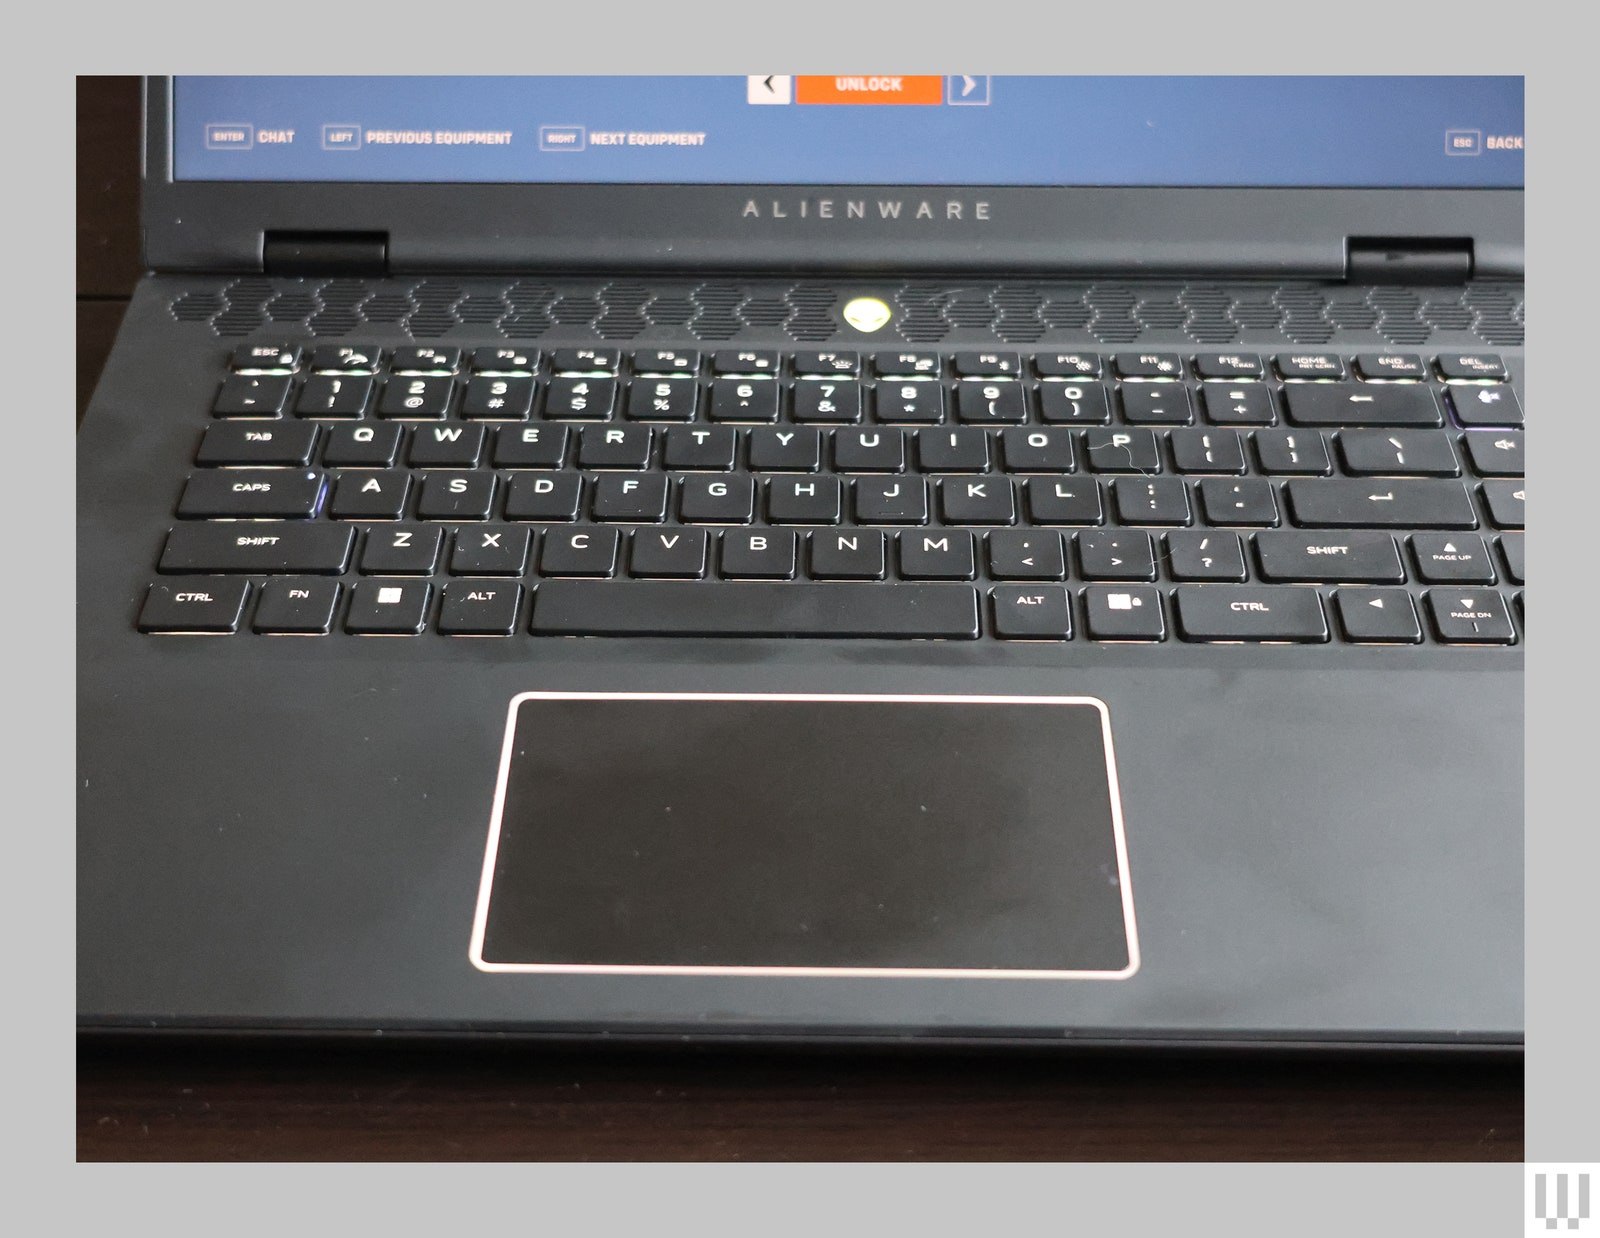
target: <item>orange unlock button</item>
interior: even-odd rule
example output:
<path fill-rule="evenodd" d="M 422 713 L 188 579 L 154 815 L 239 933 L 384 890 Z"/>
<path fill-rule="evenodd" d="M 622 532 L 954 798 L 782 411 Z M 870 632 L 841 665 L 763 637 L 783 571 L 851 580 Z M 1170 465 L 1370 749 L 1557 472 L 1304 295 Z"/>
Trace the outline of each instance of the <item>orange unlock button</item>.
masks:
<path fill-rule="evenodd" d="M 940 105 L 943 101 L 943 77 L 938 75 L 906 76 L 817 76 L 796 76 L 796 99 L 799 104 L 901 104 Z"/>

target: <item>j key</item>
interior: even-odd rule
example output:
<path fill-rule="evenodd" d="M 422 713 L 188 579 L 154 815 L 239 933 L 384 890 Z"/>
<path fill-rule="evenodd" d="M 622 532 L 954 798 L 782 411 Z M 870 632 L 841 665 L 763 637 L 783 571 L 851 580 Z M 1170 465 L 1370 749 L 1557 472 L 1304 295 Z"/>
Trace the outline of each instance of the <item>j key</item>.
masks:
<path fill-rule="evenodd" d="M 364 467 L 383 468 L 392 465 L 396 459 L 403 432 L 400 425 L 380 424 L 344 425 L 331 428 L 328 432 L 323 457 L 324 464 L 336 467 Z"/>
<path fill-rule="evenodd" d="M 731 470 L 736 463 L 737 436 L 734 428 L 723 426 L 699 426 L 693 427 L 675 426 L 667 429 L 663 456 L 665 467 L 676 469 Z"/>
<path fill-rule="evenodd" d="M 387 635 L 413 635 L 421 632 L 425 626 L 432 590 L 429 582 L 394 579 L 369 579 L 357 582 L 352 588 L 352 600 L 345 624 L 345 631 L 356 634 Z"/>
<path fill-rule="evenodd" d="M 533 631 L 541 633 L 603 635 L 691 635 L 761 637 L 824 637 L 974 639 L 979 635 L 978 600 L 974 587 L 945 584 L 898 584 L 892 587 L 866 588 L 850 583 L 593 582 L 553 581 L 542 584 L 534 600 Z"/>
<path fill-rule="evenodd" d="M 1318 593 L 1310 588 L 1215 585 L 1180 585 L 1174 595 L 1178 626 L 1185 640 L 1195 641 L 1260 642 L 1324 642 L 1330 636 Z"/>
<path fill-rule="evenodd" d="M 692 378 L 660 378 L 656 379 L 636 379 L 630 387 L 626 412 L 629 418 L 639 420 L 689 421 L 694 420 L 698 399 L 698 386 Z"/>
<path fill-rule="evenodd" d="M 1037 354 L 1034 359 L 1034 371 L 1042 377 L 1097 378 L 1102 374 L 1101 358 L 1096 354 L 1088 353 L 1058 352 Z"/>
<path fill-rule="evenodd" d="M 1501 552 L 1506 569 L 1507 578 L 1510 582 L 1519 586 L 1525 584 L 1525 562 L 1524 535 L 1520 533 L 1507 533 L 1499 538 Z"/>
<path fill-rule="evenodd" d="M 1071 610 L 1068 591 L 1060 587 L 999 586 L 989 590 L 996 636 L 1007 639 L 1068 639 L 1071 635 Z"/>
<path fill-rule="evenodd" d="M 1403 589 L 1339 589 L 1334 596 L 1341 625 L 1347 640 L 1358 643 L 1418 643 L 1421 639 L 1421 629 L 1409 594 Z"/>
<path fill-rule="evenodd" d="M 1202 379 L 1261 378 L 1264 373 L 1261 358 L 1255 354 L 1232 353 L 1228 354 L 1198 354 L 1194 360 L 1195 371 Z"/>
<path fill-rule="evenodd" d="M 150 586 L 139 616 L 138 627 L 142 632 L 195 633 L 231 633 L 237 629 L 249 588 L 249 581 L 202 577 L 161 581 Z"/>
<path fill-rule="evenodd" d="M 528 474 L 515 474 L 511 476 L 505 508 L 505 518 L 509 520 L 570 522 L 576 519 L 581 493 L 581 478 L 578 474 L 565 473 L 545 476 Z"/>
<path fill-rule="evenodd" d="M 1182 379 L 1185 374 L 1185 364 L 1181 355 L 1173 353 L 1143 353 L 1139 354 L 1121 353 L 1114 357 L 1115 372 L 1122 378 L 1165 378 Z"/>
<path fill-rule="evenodd" d="M 997 423 L 1021 423 L 1027 419 L 1026 393 L 1022 384 L 1015 382 L 977 382 L 968 380 L 958 384 L 956 405 L 958 419 L 963 422 L 976 424 Z"/>
<path fill-rule="evenodd" d="M 740 350 L 718 350 L 712 355 L 712 371 L 718 375 L 776 375 L 781 367 L 781 356 L 776 352 Z"/>
<path fill-rule="evenodd" d="M 1523 435 L 1519 431 L 1476 432 L 1465 435 L 1464 440 L 1473 469 L 1479 476 L 1494 477 L 1523 477 L 1525 470 Z"/>
<path fill-rule="evenodd" d="M 1284 484 L 1294 523 L 1303 527 L 1320 528 L 1392 527 L 1470 529 L 1478 524 L 1468 492 L 1459 482 L 1427 480 L 1384 480 L 1331 479 L 1327 480 L 1292 480 Z"/>
<path fill-rule="evenodd" d="M 1345 368 L 1342 359 L 1336 354 L 1313 354 L 1278 355 L 1275 359 L 1275 367 L 1282 378 L 1292 380 L 1337 380 L 1345 377 Z"/>
<path fill-rule="evenodd" d="M 1248 577 L 1239 535 L 1208 530 L 1174 531 L 1165 536 L 1167 567 L 1173 579 L 1183 581 L 1243 581 Z"/>
<path fill-rule="evenodd" d="M 928 507 L 925 481 L 920 477 L 896 477 L 887 479 L 857 478 L 854 483 L 856 520 L 866 524 L 923 524 L 928 522 Z"/>
<path fill-rule="evenodd" d="M 921 468 L 927 471 L 983 471 L 989 466 L 988 437 L 983 430 L 972 428 L 954 429 L 924 429 L 917 432 L 918 457 Z"/>
<path fill-rule="evenodd" d="M 234 350 L 231 359 L 231 368 L 236 372 L 291 371 L 298 366 L 302 352 L 297 346 L 276 344 L 242 344 Z"/>
<path fill-rule="evenodd" d="M 1348 532 L 1323 537 L 1286 531 L 1260 533 L 1254 538 L 1264 580 L 1290 582 L 1347 582 L 1400 583 L 1405 580 L 1405 573 L 1392 536 L 1384 533 Z"/>
<path fill-rule="evenodd" d="M 1067 573 L 1061 535 L 1051 530 L 1002 530 L 991 533 L 987 536 L 990 573 L 996 580 L 1062 580 Z"/>
<path fill-rule="evenodd" d="M 1427 363 L 1419 356 L 1412 354 L 1360 354 L 1355 359 L 1355 369 L 1362 379 L 1400 379 L 1427 379 L 1429 375 Z"/>
<path fill-rule="evenodd" d="M 1079 559 L 1082 576 L 1087 580 L 1155 580 L 1155 571 L 1151 540 L 1148 534 L 1135 531 L 1087 531 L 1077 535 Z"/>
<path fill-rule="evenodd" d="M 1272 484 L 1260 478 L 1231 479 L 1207 478 L 1199 482 L 1199 494 L 1206 521 L 1214 525 L 1240 527 L 1253 526 L 1275 526 L 1280 521 Z"/>
<path fill-rule="evenodd" d="M 1005 469 L 1010 472 L 1061 473 L 1072 471 L 1076 467 L 1071 432 L 1058 428 L 1008 428 L 1001 432 L 1002 455 Z"/>
<path fill-rule="evenodd" d="M 1491 522 L 1495 527 L 1503 529 L 1523 529 L 1525 519 L 1525 481 L 1489 481 L 1484 483 L 1481 488 Z"/>
<path fill-rule="evenodd" d="M 634 373 L 642 375 L 694 375 L 699 371 L 700 353 L 690 350 L 642 350 L 634 353 L 632 359 Z"/>
<path fill-rule="evenodd" d="M 483 419 L 524 420 L 530 416 L 535 392 L 535 383 L 532 377 L 477 376 L 468 381 L 461 411 L 463 417 Z"/>
<path fill-rule="evenodd" d="M 860 386 L 854 382 L 823 379 L 808 379 L 794 383 L 792 395 L 792 415 L 796 422 L 852 423 L 861 420 L 862 410 Z"/>
<path fill-rule="evenodd" d="M 757 427 L 748 432 L 750 469 L 761 471 L 804 472 L 814 471 L 820 467 L 821 449 L 820 431 L 806 427 L 787 427 L 779 428 Z"/>
<path fill-rule="evenodd" d="M 1202 384 L 1201 393 L 1206 420 L 1212 424 L 1225 425 L 1274 425 L 1277 419 L 1270 389 L 1262 384 L 1233 384 L 1213 382 Z"/>
<path fill-rule="evenodd" d="M 472 355 L 472 368 L 478 374 L 519 374 L 530 375 L 537 371 L 540 360 L 539 350 L 511 347 L 487 347 L 476 349 Z"/>
<path fill-rule="evenodd" d="M 381 349 L 370 345 L 318 345 L 312 356 L 312 370 L 321 373 L 350 374 L 370 373 L 376 369 L 382 360 Z"/>
<path fill-rule="evenodd" d="M 841 429 L 833 435 L 835 467 L 842 472 L 899 472 L 905 467 L 904 434 L 896 429 L 875 427 L 867 429 Z"/>
<path fill-rule="evenodd" d="M 811 535 L 811 575 L 819 579 L 878 580 L 885 575 L 885 539 L 883 533 L 875 530 L 852 529 L 847 531 L 817 532 Z"/>
<path fill-rule="evenodd" d="M 359 568 L 363 574 L 396 575 L 429 575 L 434 570 L 443 541 L 443 529 L 437 526 L 380 526 L 368 529 Z"/>
<path fill-rule="evenodd" d="M 397 520 L 402 515 L 411 485 L 410 474 L 390 469 L 344 473 L 336 484 L 329 512 L 336 519 L 374 519 Z"/>
<path fill-rule="evenodd" d="M 312 518 L 318 513 L 324 490 L 324 475 L 319 472 L 272 469 L 229 469 L 191 474 L 186 484 L 176 513 L 182 518 Z"/>
<path fill-rule="evenodd" d="M 356 530 L 345 525 L 256 522 L 232 523 L 183 525 L 171 529 L 157 567 L 163 574 L 239 573 L 244 574 L 289 573 L 338 575 L 345 570 Z"/>
<path fill-rule="evenodd" d="M 418 427 L 412 438 L 408 459 L 411 465 L 421 467 L 472 467 L 478 464 L 482 454 L 485 435 L 485 427 L 453 424 Z"/>
<path fill-rule="evenodd" d="M 488 580 L 482 581 L 457 580 L 445 584 L 437 626 L 440 633 L 448 635 L 471 636 L 509 636 L 516 631 L 517 614 L 522 592 L 521 586 L 512 582 Z"/>
<path fill-rule="evenodd" d="M 796 560 L 796 542 L 794 532 L 783 529 L 767 529 L 758 531 L 728 531 L 722 538 L 721 567 L 725 576 L 752 579 L 788 579 L 794 575 Z"/>
<path fill-rule="evenodd" d="M 1445 379 L 1480 379 L 1503 380 L 1508 377 L 1506 368 L 1500 356 L 1489 354 L 1447 354 L 1437 357 L 1438 370 Z"/>
<path fill-rule="evenodd" d="M 605 420 L 611 416 L 616 396 L 616 380 L 608 378 L 570 377 L 558 377 L 550 380 L 546 390 L 543 414 L 547 419 Z"/>
<path fill-rule="evenodd" d="M 779 418 L 779 384 L 771 380 L 720 378 L 713 381 L 711 391 L 710 416 L 714 421 L 773 422 Z"/>
<path fill-rule="evenodd" d="M 1056 525 L 1099 525 L 1104 519 L 1098 483 L 1093 478 L 1029 478 L 1026 483 L 1029 513 L 1034 523 Z"/>
<path fill-rule="evenodd" d="M 1443 419 L 1433 390 L 1427 386 L 1412 384 L 1296 384 L 1284 387 L 1284 398 L 1290 420 L 1302 426 L 1442 426 Z"/>
<path fill-rule="evenodd" d="M 609 577 L 615 572 L 620 531 L 613 528 L 554 529 L 546 535 L 540 562 L 540 570 L 543 575 Z"/>
<path fill-rule="evenodd" d="M 1039 386 L 1040 413 L 1042 420 L 1048 423 L 1087 424 L 1106 424 L 1111 420 L 1106 390 L 1098 384 L 1046 382 Z"/>
<path fill-rule="evenodd" d="M 1270 474 L 1295 474 L 1326 475 L 1331 472 L 1331 464 L 1324 439 L 1318 432 L 1298 430 L 1262 430 L 1252 435 L 1262 470 Z"/>
<path fill-rule="evenodd" d="M 1417 560 L 1419 578 L 1430 583 L 1473 583 L 1492 584 L 1496 582 L 1495 572 L 1483 540 L 1475 535 L 1419 535 L 1412 538 L 1412 552 Z"/>
<path fill-rule="evenodd" d="M 873 392 L 873 412 L 877 421 L 895 423 L 938 423 L 944 419 L 944 389 L 939 383 L 928 381 L 903 381 L 880 384 Z"/>
<path fill-rule="evenodd" d="M 1396 431 L 1346 430 L 1338 435 L 1338 446 L 1348 474 L 1359 475 L 1457 476 L 1461 471 L 1448 435 L 1435 431 Z"/>
<path fill-rule="evenodd" d="M 1246 471 L 1243 441 L 1238 432 L 1224 429 L 1180 429 L 1172 431 L 1169 437 L 1175 468 L 1184 473 L 1240 474 Z"/>
<path fill-rule="evenodd" d="M 754 480 L 745 474 L 725 477 L 689 476 L 678 479 L 680 498 L 680 518 L 686 522 L 713 524 L 741 524 L 751 522 L 754 512 Z"/>
<path fill-rule="evenodd" d="M 533 531 L 526 528 L 497 525 L 463 529 L 457 533 L 448 568 L 452 574 L 482 576 L 521 575 L 527 562 Z"/>
<path fill-rule="evenodd" d="M 1514 641 L 1514 633 L 1504 600 L 1496 590 L 1439 590 L 1429 591 L 1427 603 L 1436 632 L 1441 640 L 1450 643 L 1489 643 L 1508 644 Z"/>
<path fill-rule="evenodd" d="M 698 578 L 704 575 L 706 566 L 708 535 L 704 529 L 673 528 L 664 530 L 640 530 L 632 536 L 631 574 L 637 577 Z"/>
<path fill-rule="evenodd" d="M 485 520 L 489 518 L 493 504 L 497 477 L 492 473 L 456 474 L 432 473 L 425 475 L 416 510 L 417 517 L 426 520 Z"/>
<path fill-rule="evenodd" d="M 1156 641 L 1165 639 L 1165 626 L 1159 590 L 1138 586 L 1126 588 L 1089 587 L 1083 592 L 1088 633 L 1093 639 L 1106 640 Z"/>
<path fill-rule="evenodd" d="M 390 364 L 392 370 L 398 373 L 452 373 L 459 367 L 461 355 L 460 349 L 456 348 L 424 346 L 408 346 L 397 348 L 393 351 Z"/>
<path fill-rule="evenodd" d="M 1015 499 L 1010 481 L 1003 477 L 991 476 L 983 478 L 942 478 L 937 483 L 944 522 L 954 524 L 1012 524 L 1016 521 Z"/>
<path fill-rule="evenodd" d="M 1022 371 L 1021 358 L 1016 354 L 1010 353 L 963 351 L 955 354 L 953 358 L 954 370 L 958 376 L 966 378 L 1001 377 L 1017 377 Z"/>
<path fill-rule="evenodd" d="M 378 404 L 378 416 L 393 418 L 442 419 L 448 414 L 454 390 L 453 380 L 446 376 L 404 377 L 397 376 L 387 380 Z"/>
<path fill-rule="evenodd" d="M 497 434 L 493 462 L 500 467 L 523 468 L 558 468 L 565 457 L 568 427 L 557 424 L 502 427 Z"/>
<path fill-rule="evenodd" d="M 1129 427 L 1125 429 L 1091 428 L 1085 432 L 1085 447 L 1090 467 L 1094 472 L 1157 473 L 1162 467 L 1155 433 L 1147 429 Z"/>
<path fill-rule="evenodd" d="M 859 353 L 846 351 L 813 351 L 796 353 L 792 362 L 795 375 L 854 377 L 859 373 L 860 365 Z"/>
<path fill-rule="evenodd" d="M 340 585 L 334 580 L 294 577 L 268 580 L 263 586 L 252 624 L 256 633 L 310 635 L 328 634 L 332 629 L 333 614 L 340 594 Z"/>
<path fill-rule="evenodd" d="M 830 476 L 807 476 L 800 478 L 773 477 L 768 484 L 768 516 L 775 523 L 808 523 L 831 524 L 841 520 L 840 480 Z"/>
<path fill-rule="evenodd" d="M 224 380 L 213 403 L 213 414 L 219 417 L 278 417 L 284 411 L 292 386 L 292 379 L 288 376 L 266 376 L 230 374 Z"/>
<path fill-rule="evenodd" d="M 1119 395 L 1124 419 L 1131 424 L 1189 424 L 1193 417 L 1187 389 L 1179 384 L 1157 383 L 1124 384 Z"/>
<path fill-rule="evenodd" d="M 1514 390 L 1508 384 L 1491 386 L 1454 386 L 1449 389 L 1449 398 L 1458 422 L 1464 427 L 1496 427 L 1517 428 L 1524 424 L 1523 413 Z"/>
<path fill-rule="evenodd" d="M 352 418 L 361 416 L 369 404 L 374 386 L 374 378 L 363 375 L 352 376 L 313 374 L 303 383 L 295 405 L 296 414 L 301 417 Z"/>
<path fill-rule="evenodd" d="M 624 469 L 642 469 L 649 463 L 653 439 L 652 428 L 645 426 L 586 426 L 581 429 L 577 464 L 585 468 Z"/>
<path fill-rule="evenodd" d="M 938 377 L 942 371 L 941 358 L 937 353 L 911 352 L 907 353 L 880 353 L 873 356 L 873 366 L 878 375 L 886 377 Z"/>
<path fill-rule="evenodd" d="M 973 578 L 977 574 L 973 535 L 965 530 L 943 530 L 899 534 L 900 574 L 907 579 L 941 580 L 964 580 Z"/>
<path fill-rule="evenodd" d="M 600 521 L 660 522 L 665 518 L 668 496 L 668 480 L 663 474 L 605 474 L 596 479 L 591 509 L 593 519 Z"/>
<path fill-rule="evenodd" d="M 1119 518 L 1123 523 L 1145 525 L 1184 525 L 1190 522 L 1191 516 L 1186 485 L 1180 479 L 1163 477 L 1151 478 L 1118 477 L 1111 483 Z"/>
<path fill-rule="evenodd" d="M 618 371 L 621 353 L 617 350 L 601 348 L 567 348 L 554 350 L 551 355 L 553 371 L 566 374 L 614 374 Z"/>
<path fill-rule="evenodd" d="M 254 424 L 246 422 L 217 422 L 207 427 L 196 455 L 196 463 L 207 466 L 230 465 L 257 465 L 302 466 L 310 464 L 318 430 L 315 425 L 290 423 Z"/>

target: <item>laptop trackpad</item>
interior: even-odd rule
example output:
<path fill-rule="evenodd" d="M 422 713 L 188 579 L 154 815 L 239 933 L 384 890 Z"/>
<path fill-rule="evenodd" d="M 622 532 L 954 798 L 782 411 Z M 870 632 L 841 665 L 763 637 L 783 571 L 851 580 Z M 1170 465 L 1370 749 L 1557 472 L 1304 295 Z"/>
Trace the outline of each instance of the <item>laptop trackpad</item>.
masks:
<path fill-rule="evenodd" d="M 674 696 L 662 697 L 529 693 L 513 701 L 472 945 L 473 962 L 484 970 L 545 972 L 1010 973 L 1108 977 L 1132 974 L 1138 958 L 1109 727 L 1103 704 L 1090 698 Z"/>

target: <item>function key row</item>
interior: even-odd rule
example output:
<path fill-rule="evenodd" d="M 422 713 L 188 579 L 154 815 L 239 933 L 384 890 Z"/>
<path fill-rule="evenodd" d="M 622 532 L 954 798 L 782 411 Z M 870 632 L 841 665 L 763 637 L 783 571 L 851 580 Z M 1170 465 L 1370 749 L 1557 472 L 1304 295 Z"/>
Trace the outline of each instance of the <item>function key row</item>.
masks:
<path fill-rule="evenodd" d="M 1504 381 L 1509 377 L 1503 360 L 1495 354 L 1444 354 L 1433 358 L 1401 353 L 1362 353 L 1348 361 L 1337 353 L 1284 353 L 1266 360 L 1254 353 L 1212 353 L 1189 356 L 1174 352 L 1118 353 L 1107 359 L 1090 352 L 1052 352 L 1026 356 L 1015 352 L 970 350 L 944 354 L 916 351 L 863 354 L 846 350 L 802 351 L 788 354 L 773 350 L 716 349 L 706 359 L 695 349 L 618 350 L 605 347 L 540 349 L 502 346 L 467 349 L 444 346 L 406 346 L 388 349 L 358 344 L 322 345 L 309 349 L 293 344 L 244 344 L 235 349 L 230 367 L 237 373 L 286 373 L 301 370 L 325 374 L 453 374 L 466 371 L 484 374 L 534 375 L 543 372 L 560 374 L 698 376 L 706 369 L 717 376 L 935 378 L 996 378 L 1087 379 L 1108 376 L 1129 380 L 1181 380 L 1185 378 L 1259 380 L 1274 375 L 1288 381 L 1335 381 L 1353 378 L 1369 381 Z"/>

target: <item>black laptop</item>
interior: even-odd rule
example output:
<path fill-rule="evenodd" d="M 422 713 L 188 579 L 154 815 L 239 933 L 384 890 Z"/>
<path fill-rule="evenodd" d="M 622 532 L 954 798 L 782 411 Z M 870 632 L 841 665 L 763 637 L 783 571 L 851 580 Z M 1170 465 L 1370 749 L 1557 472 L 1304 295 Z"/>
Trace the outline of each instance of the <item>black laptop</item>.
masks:
<path fill-rule="evenodd" d="M 77 990 L 80 1030 L 632 1039 L 1517 1049 L 1522 1045 L 1523 89 L 1521 78 L 1032 78 L 957 76 L 148 79 L 142 215 L 147 266 L 79 435 Z"/>

